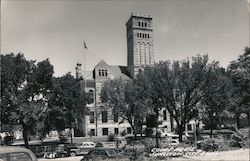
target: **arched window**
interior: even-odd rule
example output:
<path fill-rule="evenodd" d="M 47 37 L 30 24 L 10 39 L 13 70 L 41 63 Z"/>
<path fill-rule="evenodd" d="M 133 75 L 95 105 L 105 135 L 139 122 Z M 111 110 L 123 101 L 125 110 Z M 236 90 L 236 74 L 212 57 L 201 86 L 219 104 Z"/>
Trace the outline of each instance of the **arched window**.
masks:
<path fill-rule="evenodd" d="M 141 25 L 140 20 L 138 23 L 139 28 Z"/>
<path fill-rule="evenodd" d="M 142 27 L 144 27 L 144 23 L 142 22 L 141 26 L 142 24 Z"/>
<path fill-rule="evenodd" d="M 147 27 L 147 23 L 145 23 L 145 27 Z"/>
<path fill-rule="evenodd" d="M 140 34 L 140 39 L 142 36 L 140 32 Z"/>
<path fill-rule="evenodd" d="M 139 37 L 139 33 L 137 33 L 137 37 Z"/>

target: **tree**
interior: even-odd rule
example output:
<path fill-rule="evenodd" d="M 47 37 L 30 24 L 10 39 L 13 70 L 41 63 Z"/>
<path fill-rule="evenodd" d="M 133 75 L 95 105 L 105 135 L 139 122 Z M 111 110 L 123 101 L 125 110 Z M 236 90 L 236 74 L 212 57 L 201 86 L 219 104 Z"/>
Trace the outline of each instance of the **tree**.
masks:
<path fill-rule="evenodd" d="M 226 72 L 224 68 L 220 67 L 219 66 L 218 62 L 215 62 L 210 65 L 209 64 L 207 75 L 208 84 L 207 84 L 209 88 L 205 88 L 203 89 L 204 95 L 201 102 L 199 112 L 203 114 L 203 119 L 206 125 L 209 125 L 210 129 L 210 137 L 212 137 L 213 133 L 213 129 L 216 128 L 216 125 L 221 123 L 221 118 L 225 110 L 227 110 L 227 106 L 229 105 L 230 89 L 230 81 L 226 74 Z"/>
<path fill-rule="evenodd" d="M 178 61 L 174 61 L 171 65 L 171 61 L 160 62 L 153 67 L 149 67 L 144 70 L 139 76 L 142 81 L 144 81 L 150 91 L 150 99 L 152 100 L 152 104 L 156 113 L 161 108 L 166 108 L 174 119 L 176 121 L 178 134 L 179 134 L 179 141 L 182 142 L 182 135 L 185 130 L 185 126 L 187 123 L 198 115 L 198 110 L 197 106 L 199 102 L 200 102 L 204 95 L 203 89 L 208 88 L 207 69 L 208 59 L 208 55 L 202 56 L 198 55 L 192 58 L 192 63 L 188 60 Z"/>
<path fill-rule="evenodd" d="M 85 111 L 86 101 L 87 100 L 84 93 L 81 88 L 81 82 L 73 77 L 70 73 L 67 73 L 67 74 L 63 76 L 58 78 L 54 78 L 54 86 L 50 99 L 48 103 L 49 111 L 46 121 L 46 125 L 48 129 L 55 129 L 60 131 L 68 127 L 70 128 L 71 132 L 73 127 L 72 123 L 75 123 L 77 118 L 79 121 L 83 119 L 84 115 L 83 115 Z M 71 135 L 71 144 L 72 142 L 72 133 Z"/>
<path fill-rule="evenodd" d="M 113 107 L 113 111 L 112 111 L 114 115 L 118 115 L 118 116 L 123 119 L 119 122 L 121 123 L 126 120 L 130 124 L 133 131 L 134 136 L 136 139 L 140 121 L 145 117 L 147 112 L 148 112 L 147 107 L 147 101 L 144 97 L 143 93 L 140 91 L 144 89 L 142 89 L 138 86 L 131 80 L 127 80 L 127 81 L 119 79 L 120 80 L 112 80 L 108 82 L 105 83 L 102 89 L 101 94 L 101 98 L 102 102 L 111 107 Z"/>
<path fill-rule="evenodd" d="M 228 68 L 228 72 L 229 72 L 231 77 L 233 86 L 232 89 L 232 111 L 234 112 L 237 125 L 238 128 L 239 126 L 239 118 L 242 113 L 246 113 L 248 116 L 248 120 L 250 120 L 249 105 L 250 107 L 250 48 L 246 47 L 243 54 L 239 56 L 237 60 L 231 62 Z"/>
<path fill-rule="evenodd" d="M 1 120 L 3 123 L 14 124 L 20 124 L 23 129 L 23 136 L 25 144 L 25 147 L 29 148 L 28 139 L 29 133 L 35 132 L 31 130 L 35 127 L 37 122 L 42 115 L 46 110 L 46 106 L 48 98 L 48 94 L 52 86 L 53 67 L 48 60 L 41 61 L 36 64 L 35 65 L 35 61 L 27 61 L 23 55 L 24 54 L 19 54 L 15 55 L 13 53 L 6 55 L 1 55 L 1 111 Z"/>

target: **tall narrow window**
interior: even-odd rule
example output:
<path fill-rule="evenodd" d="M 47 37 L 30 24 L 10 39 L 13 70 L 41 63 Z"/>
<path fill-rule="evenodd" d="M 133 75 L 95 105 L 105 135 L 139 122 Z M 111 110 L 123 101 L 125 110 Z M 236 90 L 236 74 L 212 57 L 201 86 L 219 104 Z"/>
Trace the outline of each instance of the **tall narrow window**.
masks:
<path fill-rule="evenodd" d="M 103 135 L 108 135 L 108 128 L 102 128 Z"/>
<path fill-rule="evenodd" d="M 104 70 L 102 70 L 102 76 L 104 76 Z"/>
<path fill-rule="evenodd" d="M 127 134 L 131 134 L 132 132 L 132 131 L 131 127 L 128 127 L 127 130 Z"/>
<path fill-rule="evenodd" d="M 139 28 L 141 25 L 140 20 L 138 23 Z"/>
<path fill-rule="evenodd" d="M 95 129 L 90 129 L 90 132 L 91 136 L 95 136 Z"/>
<path fill-rule="evenodd" d="M 108 122 L 107 115 L 107 111 L 102 111 L 102 121 L 103 123 L 107 123 Z"/>
<path fill-rule="evenodd" d="M 99 76 L 101 76 L 101 70 L 99 68 Z"/>
<path fill-rule="evenodd" d="M 118 128 L 114 128 L 114 134 L 118 135 L 119 133 L 119 129 Z"/>
<path fill-rule="evenodd" d="M 145 23 L 145 27 L 147 27 L 147 23 Z"/>
<path fill-rule="evenodd" d="M 163 110 L 163 120 L 167 120 L 167 114 L 166 110 Z"/>
<path fill-rule="evenodd" d="M 118 122 L 118 114 L 114 114 L 114 122 Z"/>
<path fill-rule="evenodd" d="M 105 75 L 107 78 L 107 70 L 105 70 Z"/>
<path fill-rule="evenodd" d="M 90 123 L 94 123 L 94 111 L 91 111 L 90 114 Z"/>

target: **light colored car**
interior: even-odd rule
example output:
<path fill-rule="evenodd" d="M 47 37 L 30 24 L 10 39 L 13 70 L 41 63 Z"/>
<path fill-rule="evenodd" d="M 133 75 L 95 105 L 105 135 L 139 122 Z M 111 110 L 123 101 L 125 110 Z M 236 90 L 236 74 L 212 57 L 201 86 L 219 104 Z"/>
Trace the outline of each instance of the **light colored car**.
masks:
<path fill-rule="evenodd" d="M 6 146 L 0 146 L 0 161 L 38 161 L 34 154 L 29 150 L 25 148 L 20 147 Z"/>
<path fill-rule="evenodd" d="M 82 142 L 81 146 L 79 147 L 84 148 L 92 148 L 96 147 L 96 143 L 92 142 Z"/>

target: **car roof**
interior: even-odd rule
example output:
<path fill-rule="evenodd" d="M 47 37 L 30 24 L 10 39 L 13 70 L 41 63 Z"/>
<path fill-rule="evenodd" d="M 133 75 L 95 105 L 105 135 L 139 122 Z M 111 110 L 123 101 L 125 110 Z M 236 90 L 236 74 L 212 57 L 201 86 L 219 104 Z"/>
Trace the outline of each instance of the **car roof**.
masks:
<path fill-rule="evenodd" d="M 101 147 L 99 148 L 98 146 L 97 148 L 93 148 L 90 150 L 116 150 L 116 148 L 105 148 Z"/>
<path fill-rule="evenodd" d="M 29 152 L 31 151 L 27 149 L 22 147 L 7 146 L 0 146 L 0 154 L 10 152 Z"/>
<path fill-rule="evenodd" d="M 30 154 L 33 160 L 36 160 L 36 158 L 32 151 L 30 151 L 30 150 L 23 147 L 6 146 L 0 146 L 0 154 L 6 154 L 15 152 L 19 153 L 20 152 L 24 152 Z"/>
<path fill-rule="evenodd" d="M 82 142 L 82 144 L 88 143 L 95 144 L 94 142 Z"/>

